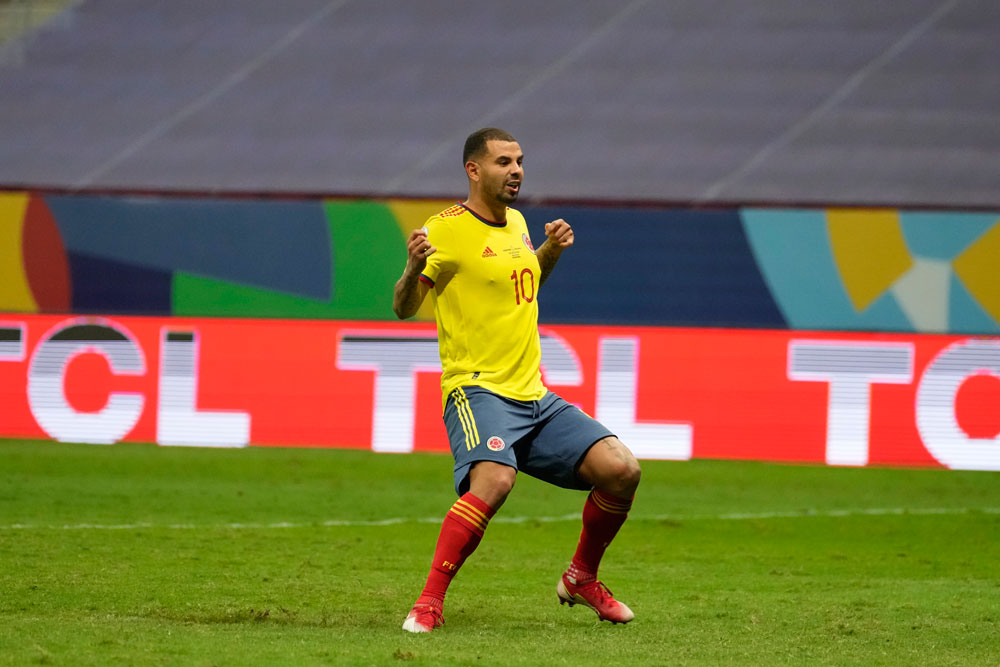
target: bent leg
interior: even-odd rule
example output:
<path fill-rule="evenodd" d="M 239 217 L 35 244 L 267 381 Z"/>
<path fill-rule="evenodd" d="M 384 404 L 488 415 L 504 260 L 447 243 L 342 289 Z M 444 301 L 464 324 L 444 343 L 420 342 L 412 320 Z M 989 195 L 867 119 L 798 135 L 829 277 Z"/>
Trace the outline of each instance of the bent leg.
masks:
<path fill-rule="evenodd" d="M 628 449 L 615 437 L 606 437 L 592 446 L 578 469 L 579 476 L 594 487 L 583 508 L 583 526 L 577 550 L 567 573 L 572 581 L 588 581 L 596 578 L 599 566 L 607 547 L 617 534 L 627 517 L 641 474 L 638 462 Z"/>
<path fill-rule="evenodd" d="M 578 469 L 578 475 L 590 485 L 602 492 L 620 498 L 633 498 L 641 477 L 641 470 L 638 462 L 629 449 L 614 436 L 609 436 L 595 443 L 586 454 Z"/>
<path fill-rule="evenodd" d="M 594 610 L 600 619 L 618 623 L 627 623 L 634 618 L 633 612 L 624 604 L 615 599 L 609 590 L 597 578 L 598 569 L 606 549 L 626 520 L 641 473 L 638 463 L 629 450 L 616 437 L 610 436 L 597 442 L 591 447 L 578 469 L 578 475 L 593 487 L 585 503 L 582 515 L 582 530 L 577 549 L 570 564 L 557 585 L 557 593 L 562 603 L 583 604 Z"/>
<path fill-rule="evenodd" d="M 446 515 L 440 531 L 431 568 L 424 588 L 404 626 L 408 630 L 419 632 L 432 630 L 439 623 L 447 588 L 465 561 L 477 548 L 484 534 L 489 521 L 506 498 L 513 486 L 516 475 L 515 469 L 505 465 L 489 462 L 481 462 L 474 465 L 470 473 L 470 490 L 457 500 Z"/>
<path fill-rule="evenodd" d="M 508 400 L 478 387 L 458 388 L 448 396 L 444 418 L 455 463 L 453 473 L 458 499 L 445 516 L 435 548 L 434 556 L 425 586 L 403 628 L 417 632 L 429 631 L 440 624 L 444 598 L 451 582 L 468 557 L 476 550 L 492 517 L 511 491 L 516 477 L 516 454 L 512 447 L 489 448 L 486 442 L 480 443 L 480 433 L 514 444 L 530 427 L 530 421 L 517 414 L 518 408 L 530 418 L 531 412 Z"/>

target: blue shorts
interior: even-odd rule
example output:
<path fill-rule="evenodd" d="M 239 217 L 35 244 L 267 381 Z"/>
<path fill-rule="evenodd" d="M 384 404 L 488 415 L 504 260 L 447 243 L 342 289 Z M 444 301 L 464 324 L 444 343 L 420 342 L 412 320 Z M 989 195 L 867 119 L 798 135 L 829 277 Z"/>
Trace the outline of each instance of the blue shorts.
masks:
<path fill-rule="evenodd" d="M 480 387 L 470 386 L 456 389 L 449 395 L 444 412 L 444 419 L 455 463 L 454 480 L 456 494 L 461 495 L 469 490 L 469 474 L 473 464 L 480 461 L 491 461 L 507 465 L 539 479 L 564 488 L 586 490 L 592 487 L 577 476 L 577 468 L 593 444 L 613 434 L 599 422 L 552 392 L 537 401 L 520 401 L 506 398 Z"/>

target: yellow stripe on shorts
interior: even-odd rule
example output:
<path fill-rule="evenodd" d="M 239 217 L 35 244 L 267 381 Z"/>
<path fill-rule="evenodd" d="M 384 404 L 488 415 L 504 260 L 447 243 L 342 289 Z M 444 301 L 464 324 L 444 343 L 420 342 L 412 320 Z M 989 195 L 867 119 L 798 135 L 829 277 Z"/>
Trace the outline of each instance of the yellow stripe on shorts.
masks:
<path fill-rule="evenodd" d="M 462 388 L 457 388 L 452 394 L 454 399 L 457 412 L 465 434 L 467 450 L 475 448 L 480 442 L 478 431 L 476 425 L 474 416 L 468 403 L 468 400 Z"/>
<path fill-rule="evenodd" d="M 462 398 L 458 389 L 452 391 L 451 396 L 454 402 L 456 412 L 464 433 L 467 450 L 471 449 L 470 444 L 470 428 L 467 423 L 465 415 L 463 411 L 461 402 Z"/>

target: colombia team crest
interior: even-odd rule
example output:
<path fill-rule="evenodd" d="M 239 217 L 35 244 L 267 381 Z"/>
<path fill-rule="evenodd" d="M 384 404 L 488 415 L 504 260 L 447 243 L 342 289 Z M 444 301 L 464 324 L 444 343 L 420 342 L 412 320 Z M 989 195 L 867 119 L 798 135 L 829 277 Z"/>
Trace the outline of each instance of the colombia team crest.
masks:
<path fill-rule="evenodd" d="M 486 444 L 489 449 L 493 451 L 502 451 L 505 447 L 505 441 L 501 437 L 497 436 L 493 436 L 488 439 Z"/>
<path fill-rule="evenodd" d="M 527 248 L 533 253 L 535 253 L 535 250 L 532 244 L 530 239 L 526 233 L 522 233 L 522 239 Z"/>

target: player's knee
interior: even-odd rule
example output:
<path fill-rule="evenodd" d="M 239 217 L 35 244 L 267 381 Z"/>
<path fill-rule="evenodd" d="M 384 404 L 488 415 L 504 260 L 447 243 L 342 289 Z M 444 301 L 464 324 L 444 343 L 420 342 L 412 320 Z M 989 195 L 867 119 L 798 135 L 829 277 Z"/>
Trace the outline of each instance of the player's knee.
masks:
<path fill-rule="evenodd" d="M 506 465 L 483 462 L 473 466 L 470 477 L 470 491 L 493 508 L 498 509 L 503 503 L 511 491 L 516 480 L 516 469 Z"/>
<path fill-rule="evenodd" d="M 615 472 L 615 480 L 622 492 L 622 496 L 630 496 L 635 493 L 641 478 L 641 468 L 638 461 L 632 456 L 630 456 L 621 462 Z"/>
<path fill-rule="evenodd" d="M 616 456 L 610 457 L 606 464 L 604 474 L 606 491 L 620 497 L 630 497 L 635 493 L 641 478 L 641 468 L 638 461 L 625 446 L 618 442 L 619 447 L 616 452 Z"/>
<path fill-rule="evenodd" d="M 492 473 L 490 477 L 490 484 L 496 494 L 501 494 L 505 497 L 510 493 L 516 480 L 516 473 L 514 469 L 506 466 L 500 466 L 497 470 Z"/>

